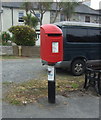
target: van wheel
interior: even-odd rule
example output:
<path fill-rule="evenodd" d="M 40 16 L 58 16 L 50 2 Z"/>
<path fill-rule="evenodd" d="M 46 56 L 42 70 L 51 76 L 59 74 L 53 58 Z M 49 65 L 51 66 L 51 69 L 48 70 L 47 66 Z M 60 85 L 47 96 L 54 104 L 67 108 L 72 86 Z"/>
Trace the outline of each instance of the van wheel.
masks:
<path fill-rule="evenodd" d="M 80 60 L 76 60 L 72 63 L 71 70 L 72 74 L 76 76 L 78 76 L 82 75 L 85 71 L 86 65 L 85 66 L 85 62 L 86 61 L 82 60 L 78 59 Z"/>

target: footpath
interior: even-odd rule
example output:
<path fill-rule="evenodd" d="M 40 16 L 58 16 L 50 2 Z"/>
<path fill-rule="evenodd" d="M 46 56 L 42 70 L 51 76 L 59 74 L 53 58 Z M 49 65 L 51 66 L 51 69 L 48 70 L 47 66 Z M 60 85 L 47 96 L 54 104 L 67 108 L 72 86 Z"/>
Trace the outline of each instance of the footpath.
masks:
<path fill-rule="evenodd" d="M 68 98 L 61 96 L 56 96 L 56 104 L 49 104 L 47 100 L 47 98 L 42 98 L 38 100 L 39 101 L 33 104 L 30 104 L 21 106 L 17 106 L 9 104 L 5 102 L 2 103 L 2 118 L 90 118 L 94 118 L 94 120 L 96 120 L 96 118 L 99 118 L 99 102 L 100 98 L 95 96 L 86 96 L 88 95 L 80 97 L 79 96 L 69 97 Z"/>

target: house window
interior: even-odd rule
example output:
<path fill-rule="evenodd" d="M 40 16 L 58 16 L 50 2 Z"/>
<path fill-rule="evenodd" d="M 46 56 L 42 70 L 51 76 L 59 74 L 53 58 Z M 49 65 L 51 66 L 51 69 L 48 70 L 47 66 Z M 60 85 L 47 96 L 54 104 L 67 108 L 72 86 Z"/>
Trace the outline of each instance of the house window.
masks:
<path fill-rule="evenodd" d="M 18 15 L 18 22 L 24 22 L 23 15 L 24 17 L 24 12 L 19 12 Z"/>
<path fill-rule="evenodd" d="M 85 22 L 90 22 L 90 16 L 85 16 Z"/>
<path fill-rule="evenodd" d="M 36 15 L 39 19 L 40 17 L 40 13 L 36 13 Z"/>
<path fill-rule="evenodd" d="M 62 14 L 61 13 L 60 20 L 61 21 L 65 21 L 65 16 Z"/>

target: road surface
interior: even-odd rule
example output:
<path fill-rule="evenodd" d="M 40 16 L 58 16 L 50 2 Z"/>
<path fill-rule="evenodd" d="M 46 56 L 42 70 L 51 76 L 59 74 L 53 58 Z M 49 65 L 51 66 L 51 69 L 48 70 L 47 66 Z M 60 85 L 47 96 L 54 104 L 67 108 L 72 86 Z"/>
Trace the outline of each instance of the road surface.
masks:
<path fill-rule="evenodd" d="M 17 82 L 22 82 L 38 78 L 38 76 L 39 78 L 41 74 L 45 74 L 47 73 L 46 70 L 46 66 L 42 66 L 41 64 L 41 60 L 37 58 L 35 60 L 35 58 L 33 59 L 20 59 L 4 60 L 2 62 L 2 82 L 15 82 L 19 83 Z"/>

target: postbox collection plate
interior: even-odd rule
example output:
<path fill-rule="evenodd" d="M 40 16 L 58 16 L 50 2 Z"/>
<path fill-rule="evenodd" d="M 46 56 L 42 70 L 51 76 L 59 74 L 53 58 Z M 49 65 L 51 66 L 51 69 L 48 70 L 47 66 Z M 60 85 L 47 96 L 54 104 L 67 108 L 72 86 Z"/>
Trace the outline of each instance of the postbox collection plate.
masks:
<path fill-rule="evenodd" d="M 58 53 L 59 51 L 59 42 L 52 42 L 52 53 Z"/>

